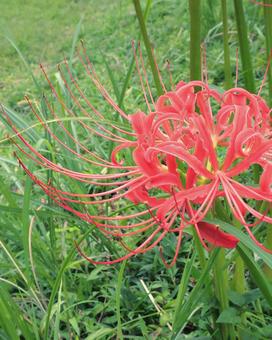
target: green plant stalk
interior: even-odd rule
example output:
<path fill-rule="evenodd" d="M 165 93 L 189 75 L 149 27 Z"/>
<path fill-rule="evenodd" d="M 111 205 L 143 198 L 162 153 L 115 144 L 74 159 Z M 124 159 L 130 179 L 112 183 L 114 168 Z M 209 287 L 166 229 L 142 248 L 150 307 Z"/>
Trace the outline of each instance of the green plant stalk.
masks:
<path fill-rule="evenodd" d="M 244 258 L 242 258 L 240 253 L 237 249 L 237 256 L 235 259 L 235 265 L 234 272 L 231 284 L 232 284 L 232 289 L 238 293 L 240 294 L 244 294 L 246 292 L 247 288 L 245 276 L 245 262 Z M 245 312 L 241 312 L 241 319 L 243 324 L 245 325 L 247 321 Z M 239 333 L 239 328 L 238 330 L 238 335 Z"/>
<path fill-rule="evenodd" d="M 198 255 L 200 263 L 201 269 L 204 270 L 207 261 L 205 256 L 205 252 L 203 247 L 200 241 L 196 231 L 195 228 L 193 228 L 193 232 L 194 242 Z"/>
<path fill-rule="evenodd" d="M 163 94 L 163 89 L 160 81 L 160 77 L 158 71 L 154 58 L 152 50 L 152 48 L 148 35 L 146 27 L 144 18 L 139 0 L 133 0 L 134 5 L 137 18 L 138 18 L 139 23 L 141 32 L 145 46 L 153 77 L 158 96 Z"/>
<path fill-rule="evenodd" d="M 267 224 L 267 233 L 266 235 L 265 246 L 271 250 L 272 250 L 272 226 L 271 224 Z M 263 269 L 264 272 L 267 278 L 271 283 L 272 281 L 272 269 L 266 264 L 264 264 Z"/>
<path fill-rule="evenodd" d="M 123 280 L 124 272 L 127 261 L 123 261 L 122 263 L 118 274 L 116 292 L 116 307 L 117 325 L 117 339 L 119 340 L 123 340 L 122 328 L 121 311 L 120 309 L 121 305 L 121 291 Z"/>
<path fill-rule="evenodd" d="M 265 6 L 264 7 L 264 17 L 265 31 L 266 43 L 267 55 L 267 59 L 269 59 L 270 55 L 272 52 L 272 7 Z M 270 64 L 270 67 L 268 71 L 268 76 L 269 96 L 268 100 L 270 107 L 272 104 L 272 68 Z M 264 4 L 270 5 L 272 6 L 272 0 L 264 0 Z"/>
<path fill-rule="evenodd" d="M 222 15 L 223 27 L 223 33 L 224 53 L 224 74 L 225 78 L 224 85 L 225 89 L 227 89 L 231 88 L 233 84 L 232 80 L 232 76 L 230 58 L 229 40 L 228 25 L 227 7 L 227 3 L 226 0 L 221 0 Z"/>
<path fill-rule="evenodd" d="M 182 273 L 181 280 L 179 285 L 178 294 L 175 303 L 175 309 L 173 319 L 173 329 L 176 329 L 176 325 L 178 321 L 179 314 L 183 303 L 188 286 L 192 271 L 194 262 L 196 257 L 196 252 L 192 252 L 191 258 L 186 261 L 184 269 Z"/>
<path fill-rule="evenodd" d="M 118 99 L 118 104 L 123 110 L 123 102 L 124 98 L 129 82 L 133 69 L 135 61 L 135 59 L 133 55 L 132 57 L 129 66 L 128 72 L 127 72 L 125 80 L 122 88 L 121 91 L 120 97 Z M 148 0 L 146 4 L 146 7 L 143 15 L 144 21 L 145 23 L 148 17 L 152 1 L 153 0 Z M 138 39 L 139 41 L 141 37 L 141 32 L 139 32 Z"/>
<path fill-rule="evenodd" d="M 190 80 L 201 80 L 201 45 L 200 47 L 201 41 L 201 31 L 200 27 L 201 19 L 201 0 L 189 0 L 190 23 Z"/>
<path fill-rule="evenodd" d="M 255 93 L 255 85 L 254 74 L 252 66 L 251 55 L 249 45 L 248 33 L 247 28 L 247 24 L 245 18 L 243 6 L 243 0 L 234 0 L 235 13 L 237 26 L 238 35 L 242 64 L 244 79 L 245 87 L 249 92 Z M 255 183 L 258 183 L 261 171 L 260 172 L 260 168 L 256 163 L 253 167 L 254 179 Z"/>
<path fill-rule="evenodd" d="M 243 294 L 246 290 L 245 274 L 244 276 L 245 270 L 244 261 L 242 260 L 240 256 L 237 256 L 235 260 L 235 266 L 232 284 L 233 284 L 233 289 L 237 292 L 241 294 Z"/>
<path fill-rule="evenodd" d="M 229 308 L 228 291 L 229 291 L 228 276 L 225 257 L 226 253 L 225 249 L 220 249 L 217 258 L 215 259 L 214 270 L 214 282 L 215 292 L 220 304 L 220 311 L 222 312 L 228 308 Z M 227 324 L 221 324 L 220 326 L 221 336 L 223 340 L 236 339 L 234 330 L 233 325 Z"/>
<path fill-rule="evenodd" d="M 235 266 L 233 278 L 232 282 L 233 288 L 236 291 L 241 294 L 245 293 L 246 289 L 245 271 L 245 267 L 243 259 L 238 255 L 235 260 Z M 240 230 L 241 230 L 241 226 L 239 222 L 234 222 L 234 225 Z"/>
<path fill-rule="evenodd" d="M 244 13 L 243 6 L 243 0 L 234 0 L 235 13 L 237 26 L 238 35 L 240 50 L 241 57 L 245 84 L 245 88 L 249 91 L 253 93 L 255 92 L 255 84 L 251 58 L 248 35 L 247 26 Z"/>

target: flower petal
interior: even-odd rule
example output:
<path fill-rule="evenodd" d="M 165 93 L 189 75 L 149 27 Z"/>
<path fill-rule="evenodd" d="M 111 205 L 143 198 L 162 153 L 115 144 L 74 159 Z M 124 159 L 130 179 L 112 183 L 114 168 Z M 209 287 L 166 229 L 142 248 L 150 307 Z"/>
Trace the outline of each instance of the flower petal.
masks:
<path fill-rule="evenodd" d="M 238 239 L 232 235 L 226 233 L 219 229 L 220 228 L 216 225 L 205 222 L 200 222 L 197 224 L 201 235 L 204 239 L 215 246 L 219 247 L 228 248 L 235 248 L 237 244 L 240 240 Z"/>

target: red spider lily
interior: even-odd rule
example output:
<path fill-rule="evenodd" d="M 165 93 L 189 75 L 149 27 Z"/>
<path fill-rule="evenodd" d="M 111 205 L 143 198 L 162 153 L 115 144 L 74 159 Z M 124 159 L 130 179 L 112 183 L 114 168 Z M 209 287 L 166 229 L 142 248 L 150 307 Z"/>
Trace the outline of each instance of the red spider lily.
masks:
<path fill-rule="evenodd" d="M 119 114 L 123 121 L 122 125 L 108 121 L 104 115 L 91 103 L 79 86 L 67 62 L 58 70 L 67 92 L 73 103 L 73 108 L 66 104 L 53 85 L 42 67 L 43 71 L 54 96 L 62 109 L 73 118 L 85 135 L 94 135 L 109 143 L 115 144 L 109 161 L 79 141 L 66 126 L 54 107 L 46 98 L 45 103 L 56 125 L 54 129 L 41 116 L 36 108 L 28 101 L 32 111 L 46 131 L 56 143 L 57 153 L 60 147 L 64 149 L 66 155 L 70 154 L 72 159 L 80 159 L 83 171 L 75 171 L 61 165 L 59 161 L 54 162 L 37 149 L 33 147 L 11 121 L 6 117 L 20 141 L 16 145 L 22 153 L 42 168 L 51 170 L 67 183 L 73 182 L 71 191 L 64 190 L 59 186 L 44 181 L 30 171 L 21 158 L 18 157 L 20 164 L 28 175 L 32 178 L 55 203 L 96 227 L 110 237 L 117 237 L 127 254 L 114 260 L 98 261 L 89 258 L 78 248 L 80 253 L 90 262 L 96 264 L 112 264 L 129 258 L 134 255 L 145 252 L 160 244 L 166 235 L 170 233 L 177 234 L 176 252 L 169 265 L 160 253 L 166 266 L 171 266 L 176 262 L 181 244 L 183 233 L 190 224 L 194 227 L 204 247 L 208 249 L 207 243 L 218 247 L 234 248 L 239 240 L 235 237 L 222 231 L 219 226 L 205 222 L 204 219 L 214 206 L 215 200 L 225 199 L 233 215 L 245 228 L 253 240 L 259 245 L 264 248 L 255 238 L 250 228 L 260 221 L 272 223 L 272 218 L 258 211 L 254 201 L 264 201 L 270 204 L 272 200 L 272 149 L 271 110 L 259 95 L 254 95 L 241 88 L 234 88 L 222 94 L 200 81 L 180 82 L 173 91 L 167 91 L 155 101 L 152 96 L 141 54 L 139 61 L 135 53 L 136 64 L 149 113 L 137 112 L 131 115 L 126 114 L 113 100 L 99 80 L 85 49 L 82 57 L 79 53 L 79 58 L 87 74 L 107 103 Z M 125 215 L 97 213 L 105 204 L 112 205 L 112 210 L 116 209 L 115 204 L 124 207 L 126 199 L 135 204 L 144 204 L 145 208 L 139 212 L 133 207 L 131 212 Z M 243 175 L 249 172 L 254 164 L 259 165 L 263 171 L 258 184 L 243 184 Z M 124 240 L 129 240 L 136 235 L 141 236 L 144 240 L 132 250 Z M 96 187 L 96 191 L 84 193 L 73 191 L 83 185 Z M 256 218 L 257 223 L 251 224 L 247 222 L 247 213 Z M 68 140 L 57 137 L 56 129 Z M 143 78 L 141 74 L 140 64 L 142 65 Z M 63 71 L 69 76 L 67 81 Z M 94 171 L 89 174 L 90 166 Z M 130 154 L 132 161 L 126 155 Z"/>

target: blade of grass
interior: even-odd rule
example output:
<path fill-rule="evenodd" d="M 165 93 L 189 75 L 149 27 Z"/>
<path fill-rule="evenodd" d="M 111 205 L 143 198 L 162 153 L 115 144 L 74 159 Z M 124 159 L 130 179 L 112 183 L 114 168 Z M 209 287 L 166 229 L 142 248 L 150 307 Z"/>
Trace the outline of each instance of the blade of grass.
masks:
<path fill-rule="evenodd" d="M 119 90 L 114 74 L 111 69 L 104 54 L 100 51 L 101 55 L 102 55 L 103 61 L 106 67 L 107 72 L 109 76 L 113 89 L 115 96 L 118 102 L 119 100 L 120 102 L 120 95 Z"/>
<path fill-rule="evenodd" d="M 184 268 L 179 286 L 178 293 L 175 303 L 175 309 L 173 319 L 173 329 L 177 329 L 176 324 L 177 324 L 181 308 L 182 308 L 182 303 L 184 299 L 186 291 L 187 287 L 188 289 L 189 280 L 191 276 L 192 271 L 194 262 L 196 257 L 196 252 L 193 252 L 192 256 L 191 256 L 190 260 L 187 260 Z"/>
<path fill-rule="evenodd" d="M 18 54 L 24 65 L 28 73 L 30 74 L 33 81 L 36 87 L 39 92 L 41 91 L 41 88 L 31 68 L 29 63 L 17 45 L 11 38 L 6 36 L 6 38 L 10 44 L 11 44 Z"/>
<path fill-rule="evenodd" d="M 219 248 L 213 252 L 208 261 L 205 268 L 202 272 L 201 275 L 192 291 L 191 291 L 187 300 L 183 305 L 180 310 L 178 314 L 178 318 L 174 329 L 174 333 L 171 339 L 178 339 L 178 335 L 179 336 L 189 320 L 190 315 L 195 308 L 200 298 L 203 293 L 202 287 L 206 284 L 205 288 L 207 289 L 211 283 L 209 279 L 209 275 L 212 268 L 214 264 L 216 258 L 219 253 Z"/>
<path fill-rule="evenodd" d="M 121 310 L 120 311 L 121 303 L 121 291 L 123 280 L 124 272 L 127 261 L 123 261 L 122 263 L 118 274 L 116 292 L 116 306 L 117 324 L 117 338 L 121 340 L 123 339 L 122 329 Z"/>
<path fill-rule="evenodd" d="M 33 289 L 31 285 L 31 282 L 27 276 L 27 273 L 24 273 L 20 268 L 20 267 L 15 259 L 15 258 L 4 243 L 0 239 L 0 245 L 16 269 L 16 270 L 29 289 L 38 306 L 40 307 L 43 312 L 44 310 L 43 306 L 41 303 L 36 293 Z"/>
<path fill-rule="evenodd" d="M 36 338 L 33 333 L 31 325 L 27 323 L 24 318 L 23 312 L 21 312 L 12 298 L 8 292 L 5 288 L 0 286 L 0 311 L 1 309 L 0 318 L 0 324 L 9 336 L 9 339 L 15 340 L 23 338 L 31 340 Z M 17 333 L 17 329 L 23 334 L 19 337 Z"/>
<path fill-rule="evenodd" d="M 59 327 L 60 325 L 60 313 L 62 301 L 61 294 L 62 296 L 62 281 L 61 279 L 58 291 L 58 297 L 57 301 L 56 310 L 55 314 L 56 314 L 54 326 L 54 334 L 53 338 L 54 340 L 58 340 L 60 337 Z"/>
<path fill-rule="evenodd" d="M 26 131 L 28 138 L 33 142 L 37 141 L 39 138 L 38 134 L 35 131 L 28 123 L 26 119 L 22 119 L 20 114 L 14 111 L 7 107 L 1 105 L 0 111 L 1 111 L 6 114 L 7 114 L 11 121 L 12 121 L 19 131 L 23 130 Z M 9 123 L 6 120 L 3 113 L 3 115 L 0 115 L 1 120 L 5 125 L 8 130 L 9 131 L 13 134 L 14 134 L 14 132 L 11 127 Z M 6 141 L 10 141 L 9 137 L 1 140 L 1 143 Z M 14 136 L 12 135 L 11 134 L 11 138 Z"/>
<path fill-rule="evenodd" d="M 242 62 L 243 71 L 245 86 L 247 90 L 254 93 L 255 91 L 255 86 L 254 75 L 252 65 L 249 43 L 247 25 L 244 12 L 243 5 L 243 0 L 234 0 L 235 13 L 237 25 L 238 37 L 239 41 L 240 51 Z"/>
<path fill-rule="evenodd" d="M 67 256 L 63 262 L 59 270 L 54 283 L 51 293 L 47 309 L 47 313 L 46 317 L 44 335 L 44 340 L 48 340 L 50 322 L 53 304 L 54 304 L 54 300 L 60 286 L 62 278 L 64 272 L 67 268 L 70 262 L 76 253 L 77 252 L 76 247 L 72 247 Z M 80 245 L 82 241 L 86 238 L 93 229 L 92 226 L 80 239 L 78 243 L 78 245 Z"/>
<path fill-rule="evenodd" d="M 29 249 L 29 244 L 28 240 L 30 221 L 30 209 L 31 195 L 32 183 L 33 183 L 30 177 L 26 175 L 25 174 L 26 177 L 24 189 L 23 207 L 22 212 L 22 217 L 21 215 L 22 221 L 22 241 L 24 252 L 25 259 L 28 270 L 30 270 L 30 266 Z M 32 171 L 32 166 L 30 166 L 30 171 Z"/>
<path fill-rule="evenodd" d="M 256 284 L 259 288 L 263 294 L 270 307 L 272 307 L 272 291 L 271 286 L 268 281 L 266 277 L 261 269 L 258 264 L 252 256 L 249 251 L 243 244 L 239 244 L 237 248 L 237 250 L 249 270 L 252 277 Z"/>
<path fill-rule="evenodd" d="M 16 200 L 15 200 L 9 187 L 5 182 L 3 176 L 0 176 L 0 181 L 1 185 L 0 190 L 3 195 L 9 206 L 9 207 L 14 208 L 18 208 L 18 206 Z"/>
<path fill-rule="evenodd" d="M 75 52 L 77 42 L 78 42 L 79 37 L 82 24 L 84 18 L 84 14 L 83 14 L 80 19 L 76 27 L 76 29 L 73 36 L 72 46 L 71 48 L 69 60 L 69 67 L 73 66 L 72 65 L 73 60 Z"/>

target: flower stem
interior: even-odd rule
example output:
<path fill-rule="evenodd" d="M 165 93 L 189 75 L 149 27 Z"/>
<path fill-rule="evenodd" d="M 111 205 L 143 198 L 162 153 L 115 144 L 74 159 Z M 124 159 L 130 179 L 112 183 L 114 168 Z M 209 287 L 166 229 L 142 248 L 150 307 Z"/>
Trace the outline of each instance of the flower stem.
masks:
<path fill-rule="evenodd" d="M 189 0 L 190 23 L 190 80 L 201 80 L 201 51 L 200 47 L 201 41 L 201 32 L 200 28 L 201 16 L 201 0 Z"/>
<path fill-rule="evenodd" d="M 215 292 L 220 304 L 220 311 L 222 312 L 228 308 L 229 308 L 228 292 L 229 290 L 228 278 L 228 274 L 226 266 L 225 253 L 226 255 L 225 249 L 220 249 L 217 257 L 215 261 L 214 270 L 214 282 Z M 236 339 L 234 330 L 233 325 L 229 324 L 221 324 L 221 336 L 223 340 Z"/>
<path fill-rule="evenodd" d="M 245 267 L 243 259 L 240 256 L 238 252 L 236 259 L 235 260 L 235 266 L 234 273 L 232 281 L 233 290 L 241 294 L 245 293 L 246 289 L 245 272 Z M 241 229 L 241 226 L 239 222 L 238 221 L 234 221 L 234 225 L 239 229 Z"/>
<path fill-rule="evenodd" d="M 235 261 L 235 269 L 233 277 L 233 289 L 237 292 L 241 294 L 245 293 L 246 289 L 245 276 L 244 277 L 245 267 L 244 262 L 240 256 L 241 255 L 238 255 Z"/>
<path fill-rule="evenodd" d="M 162 95 L 163 93 L 163 89 L 161 84 L 159 75 L 155 60 L 153 55 L 152 48 L 148 35 L 146 27 L 144 18 L 139 0 L 133 0 L 134 5 L 136 14 L 137 17 L 139 22 L 140 28 L 145 46 L 147 53 L 155 85 L 157 90 L 157 95 Z"/>
<path fill-rule="evenodd" d="M 224 52 L 224 70 L 225 80 L 224 85 L 225 89 L 228 89 L 232 87 L 232 76 L 230 60 L 229 39 L 228 27 L 227 6 L 226 0 L 221 0 L 222 14 L 223 28 L 223 32 Z"/>
<path fill-rule="evenodd" d="M 237 25 L 238 36 L 240 48 L 242 63 L 245 86 L 247 90 L 254 93 L 255 91 L 255 87 L 254 76 L 252 66 L 249 44 L 247 28 L 243 7 L 243 0 L 234 0 L 235 13 Z"/>
<path fill-rule="evenodd" d="M 205 252 L 203 246 L 202 246 L 196 231 L 194 227 L 193 230 L 193 234 L 195 246 L 197 250 L 198 255 L 200 263 L 201 268 L 203 271 L 206 266 L 207 261 L 205 256 Z"/>

